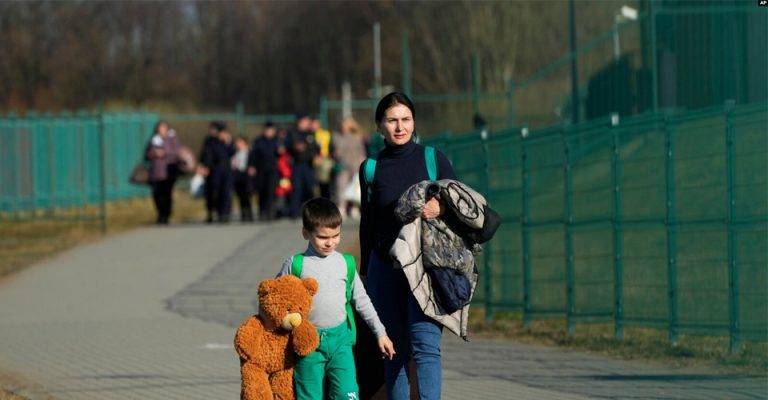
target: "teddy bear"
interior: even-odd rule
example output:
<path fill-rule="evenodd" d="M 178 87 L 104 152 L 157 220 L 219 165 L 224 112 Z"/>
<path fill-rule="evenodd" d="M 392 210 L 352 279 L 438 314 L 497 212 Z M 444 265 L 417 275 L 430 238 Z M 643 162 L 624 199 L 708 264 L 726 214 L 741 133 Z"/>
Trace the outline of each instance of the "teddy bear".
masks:
<path fill-rule="evenodd" d="M 298 359 L 313 352 L 319 346 L 319 338 L 316 328 L 308 319 L 313 296 L 318 290 L 318 282 L 312 278 L 300 279 L 290 274 L 279 278 L 262 281 L 258 288 L 259 314 L 248 318 L 239 327 L 235 336 L 234 346 L 240 358 L 241 372 L 241 400 L 276 399 L 287 400 L 294 399 L 293 378 L 293 371 Z"/>

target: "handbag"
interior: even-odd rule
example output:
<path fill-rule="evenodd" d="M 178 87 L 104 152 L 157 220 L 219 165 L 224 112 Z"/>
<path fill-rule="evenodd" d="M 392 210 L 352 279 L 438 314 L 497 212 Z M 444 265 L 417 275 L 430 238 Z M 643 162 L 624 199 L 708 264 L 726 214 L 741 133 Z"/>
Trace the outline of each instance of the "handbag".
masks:
<path fill-rule="evenodd" d="M 129 177 L 129 183 L 137 185 L 144 185 L 149 183 L 149 170 L 144 162 L 139 162 L 133 169 Z"/>

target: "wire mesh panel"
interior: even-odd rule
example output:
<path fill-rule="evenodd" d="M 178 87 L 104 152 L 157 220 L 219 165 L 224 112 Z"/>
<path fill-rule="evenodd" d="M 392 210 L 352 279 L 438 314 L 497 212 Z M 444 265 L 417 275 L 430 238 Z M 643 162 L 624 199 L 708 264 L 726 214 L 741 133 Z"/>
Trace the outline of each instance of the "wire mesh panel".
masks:
<path fill-rule="evenodd" d="M 765 290 L 768 286 L 768 219 L 768 168 L 768 136 L 766 127 L 768 123 L 764 104 L 758 104 L 758 107 L 734 110 L 732 116 L 733 140 L 732 144 L 733 184 L 732 202 L 733 211 L 734 249 L 733 253 L 734 270 L 735 308 L 732 312 L 739 323 L 736 328 L 738 334 L 742 334 L 745 338 L 765 340 L 768 335 L 768 295 Z"/>
<path fill-rule="evenodd" d="M 521 138 L 519 129 L 510 129 L 490 135 L 486 143 L 488 162 L 488 188 L 487 199 L 492 208 L 498 212 L 503 222 L 490 246 L 486 246 L 485 257 L 489 257 L 490 271 L 488 278 L 491 282 L 492 295 L 490 302 L 493 306 L 505 309 L 520 309 L 523 305 L 523 273 L 521 228 L 522 186 L 522 165 L 520 144 Z"/>
<path fill-rule="evenodd" d="M 549 314 L 566 312 L 566 278 L 563 228 L 564 180 L 562 128 L 559 127 L 535 133 L 524 143 L 526 154 L 526 182 L 529 208 L 528 219 L 525 228 L 530 236 L 529 253 L 530 262 L 529 305 L 531 313 Z"/>
<path fill-rule="evenodd" d="M 64 113 L 57 116 L 40 116 L 32 114 L 23 118 L 11 117 L 0 120 L 0 157 L 4 161 L 0 193 L 0 211 L 3 217 L 28 218 L 50 218 L 59 209 L 79 208 L 76 218 L 84 217 L 85 206 L 102 202 L 102 172 L 104 186 L 105 200 L 116 200 L 148 195 L 148 188 L 132 185 L 127 181 L 134 166 L 142 161 L 144 148 L 157 118 L 155 114 L 137 113 L 110 113 L 97 115 Z M 45 211 L 45 215 L 38 215 L 40 211 Z"/>
<path fill-rule="evenodd" d="M 612 143 L 613 135 L 611 130 L 606 129 L 604 120 L 585 128 L 569 130 L 565 139 L 569 154 L 569 164 L 571 216 L 566 218 L 570 220 L 572 236 L 573 284 L 573 317 L 583 317 L 592 319 L 609 318 L 613 315 L 614 288 L 612 230 L 612 184 L 611 179 Z"/>

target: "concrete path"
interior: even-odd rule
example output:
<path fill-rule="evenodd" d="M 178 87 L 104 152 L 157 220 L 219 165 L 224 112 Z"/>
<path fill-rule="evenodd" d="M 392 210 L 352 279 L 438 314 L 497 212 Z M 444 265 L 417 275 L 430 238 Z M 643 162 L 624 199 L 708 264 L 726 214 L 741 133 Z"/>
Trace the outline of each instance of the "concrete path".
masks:
<path fill-rule="evenodd" d="M 47 262 L 28 269 L 0 284 L 0 369 L 33 383 L 26 395 L 33 398 L 80 399 L 236 399 L 239 395 L 238 362 L 231 345 L 235 325 L 253 312 L 257 282 L 274 275 L 285 257 L 304 247 L 296 223 L 282 222 L 268 225 L 186 226 L 142 229 L 78 248 Z M 672 369 L 537 346 L 478 340 L 466 344 L 447 334 L 444 340 L 444 399 L 766 399 L 768 390 L 765 378 L 722 375 L 710 370 Z M 356 235 L 352 226 L 344 235 Z"/>

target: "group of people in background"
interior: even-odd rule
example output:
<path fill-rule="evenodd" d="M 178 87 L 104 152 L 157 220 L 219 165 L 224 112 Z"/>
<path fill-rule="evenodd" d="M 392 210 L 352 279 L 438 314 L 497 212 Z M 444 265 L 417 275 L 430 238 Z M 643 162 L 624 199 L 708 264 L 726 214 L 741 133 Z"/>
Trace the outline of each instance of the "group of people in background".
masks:
<path fill-rule="evenodd" d="M 246 223 L 255 219 L 251 200 L 254 195 L 258 200 L 258 219 L 265 220 L 286 217 L 295 219 L 299 217 L 301 205 L 307 200 L 317 196 L 324 197 L 336 202 L 345 216 L 357 217 L 359 213 L 359 185 L 356 178 L 357 169 L 367 155 L 367 136 L 353 119 L 344 119 L 337 134 L 323 128 L 319 120 L 304 114 L 298 114 L 294 125 L 284 130 L 269 121 L 265 124 L 261 133 L 249 143 L 246 137 L 233 137 L 224 121 L 210 122 L 208 134 L 202 145 L 197 173 L 204 177 L 204 191 L 208 223 L 216 222 L 227 223 L 232 219 L 232 195 L 237 196 L 240 220 Z"/>

